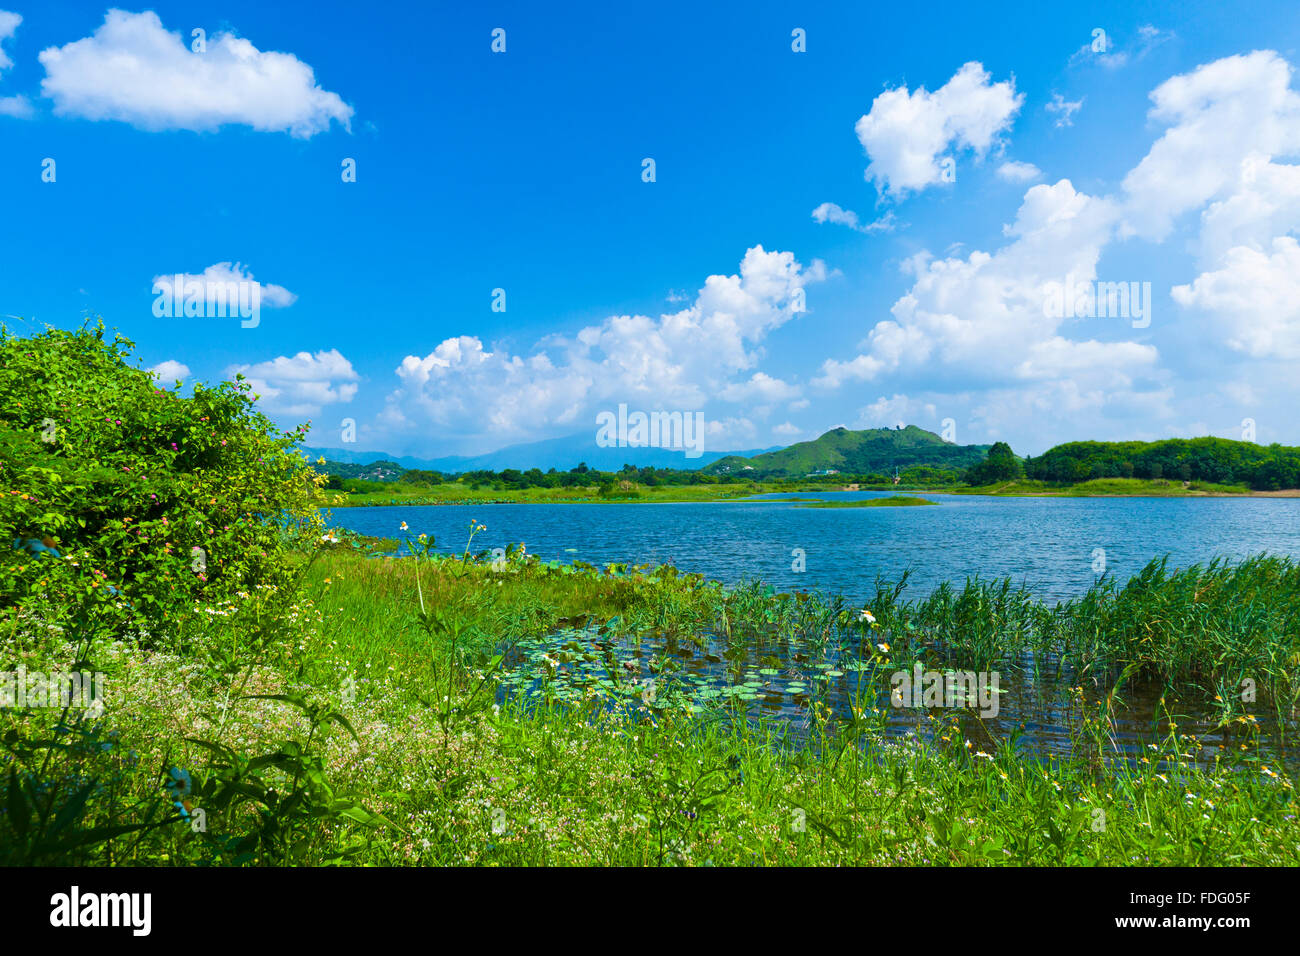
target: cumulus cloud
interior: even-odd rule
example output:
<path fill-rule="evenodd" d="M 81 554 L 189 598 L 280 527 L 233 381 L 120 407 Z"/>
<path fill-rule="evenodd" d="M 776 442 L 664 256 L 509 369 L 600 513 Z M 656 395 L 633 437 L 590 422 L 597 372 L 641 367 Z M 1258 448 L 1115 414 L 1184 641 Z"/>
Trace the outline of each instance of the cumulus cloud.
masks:
<path fill-rule="evenodd" d="M 1124 232 L 1159 241 L 1165 238 L 1181 215 L 1234 192 L 1253 163 L 1300 151 L 1300 97 L 1290 88 L 1291 66 L 1273 51 L 1257 51 L 1249 54 L 1226 57 L 1165 81 L 1151 93 L 1150 120 L 1168 127 L 1139 164 L 1124 178 L 1123 189 L 1129 198 Z"/>
<path fill-rule="evenodd" d="M 895 393 L 892 397 L 881 396 L 874 402 L 860 409 L 854 427 L 859 429 L 868 428 L 892 427 L 902 422 L 933 422 L 937 415 L 936 406 L 931 402 L 911 398 L 907 395 Z"/>
<path fill-rule="evenodd" d="M 220 286 L 225 287 L 232 283 L 256 282 L 251 271 L 238 262 L 225 261 L 213 264 L 200 273 L 186 273 L 158 275 L 153 278 L 153 284 L 165 284 L 170 288 L 176 286 L 178 274 L 182 288 L 188 287 L 192 283 L 198 283 L 205 288 Z M 281 308 L 292 305 L 297 299 L 297 295 L 280 285 L 258 282 L 260 293 L 260 304 L 265 307 Z"/>
<path fill-rule="evenodd" d="M 1052 284 L 1071 274 L 1081 281 L 1095 280 L 1102 250 L 1113 236 L 1119 213 L 1114 201 L 1078 192 L 1068 180 L 1030 187 L 1015 219 L 1005 230 L 1010 241 L 995 252 L 973 251 L 966 257 L 933 258 L 923 253 L 905 263 L 913 285 L 893 305 L 890 318 L 875 323 L 856 357 L 827 360 L 812 384 L 832 389 L 853 382 L 884 381 L 930 389 L 941 381 L 951 393 L 942 399 L 945 412 L 961 422 L 965 435 L 997 436 L 1013 430 L 1018 436 L 1057 434 L 1069 418 L 1075 428 L 1101 417 L 1122 418 L 1168 414 L 1156 349 L 1146 343 L 1081 336 L 1071 320 L 1049 316 L 1044 304 Z M 936 397 L 917 400 L 898 393 L 862 408 L 856 427 L 884 427 L 905 420 L 935 420 Z M 953 395 L 975 396 L 959 403 Z"/>
<path fill-rule="evenodd" d="M 34 111 L 29 100 L 25 96 L 17 95 L 16 96 L 0 97 L 0 115 L 23 119 L 31 117 Z"/>
<path fill-rule="evenodd" d="M 21 23 L 23 18 L 15 12 L 0 10 L 0 74 L 11 68 L 13 64 L 13 60 L 3 48 L 3 44 L 14 36 L 17 28 Z"/>
<path fill-rule="evenodd" d="M 1094 278 L 1100 252 L 1112 233 L 1117 214 L 1112 202 L 1076 191 L 1067 179 L 1053 185 L 1037 185 L 1028 190 L 1014 223 L 1005 228 L 1012 241 L 994 254 L 974 250 L 967 258 L 933 259 L 923 254 L 908 261 L 905 268 L 916 277 L 912 288 L 891 307 L 892 318 L 878 322 L 869 333 L 862 354 L 848 361 L 828 360 L 815 384 L 832 387 L 854 380 L 873 380 L 883 373 L 906 369 L 965 369 L 965 374 L 987 385 L 1046 378 L 1079 364 L 1068 357 L 1073 348 L 1094 348 L 1107 360 L 1126 365 L 1154 361 L 1153 348 L 1136 353 L 1098 343 L 1075 343 L 1057 335 L 1065 320 L 1048 318 L 1043 305 L 1050 285 L 1069 274 L 1084 282 Z"/>
<path fill-rule="evenodd" d="M 800 435 L 802 431 L 799 427 L 789 422 L 785 422 L 772 427 L 772 434 L 785 438 L 791 438 Z"/>
<path fill-rule="evenodd" d="M 1167 80 L 1153 91 L 1150 118 L 1159 128 L 1156 139 L 1111 197 L 1084 194 L 1066 180 L 1029 187 L 1014 222 L 1003 228 L 1008 241 L 997 250 L 936 258 L 924 251 L 904 263 L 913 280 L 886 317 L 872 324 L 856 355 L 829 358 L 812 384 L 826 388 L 875 381 L 926 388 L 943 381 L 945 413 L 961 395 L 965 425 L 978 424 L 988 436 L 1010 430 L 1024 436 L 1046 419 L 1053 425 L 1043 436 L 1051 441 L 1068 420 L 1091 429 L 1105 421 L 1122 434 L 1158 436 L 1174 427 L 1176 409 L 1194 401 L 1201 417 L 1214 410 L 1231 417 L 1250 389 L 1214 394 L 1214 382 L 1198 383 L 1193 372 L 1162 369 L 1155 346 L 1114 319 L 1058 319 L 1043 308 L 1045 290 L 1068 275 L 1080 282 L 1109 279 L 1097 274 L 1103 253 L 1122 238 L 1163 242 L 1186 215 L 1200 211 L 1199 233 L 1189 224 L 1200 273 L 1170 290 L 1172 299 L 1187 315 L 1162 341 L 1193 342 L 1247 359 L 1277 358 L 1279 369 L 1300 356 L 1300 167 L 1281 160 L 1300 153 L 1300 98 L 1291 88 L 1292 67 L 1271 50 L 1223 58 Z M 896 411 L 877 402 L 864 418 L 887 422 Z M 1179 405 L 1175 382 L 1186 390 Z M 1268 367 L 1254 366 L 1265 379 Z M 1012 167 L 1000 176 L 1016 178 Z"/>
<path fill-rule="evenodd" d="M 1203 267 L 1219 264 L 1231 249 L 1241 247 L 1264 251 L 1274 238 L 1300 228 L 1300 166 L 1276 163 L 1257 155 L 1248 155 L 1242 160 L 1240 180 L 1230 194 L 1210 204 L 1202 213 L 1200 234 L 1197 243 L 1198 258 Z"/>
<path fill-rule="evenodd" d="M 705 444 L 711 449 L 737 449 L 753 445 L 758 439 L 758 427 L 747 417 L 729 417 L 723 419 L 707 420 L 705 426 Z"/>
<path fill-rule="evenodd" d="M 157 364 L 148 370 L 164 383 L 171 383 L 177 380 L 186 381 L 191 375 L 191 371 L 188 366 L 178 361 L 169 359 Z"/>
<path fill-rule="evenodd" d="M 1014 79 L 992 83 L 990 75 L 979 62 L 967 62 L 944 85 L 932 93 L 921 86 L 911 93 L 905 85 L 876 96 L 869 112 L 859 119 L 854 128 L 870 162 L 865 174 L 881 191 L 897 199 L 943 181 L 943 159 L 953 159 L 952 153 L 966 148 L 982 159 L 1001 134 L 1009 128 L 1025 97 L 1015 91 Z"/>
<path fill-rule="evenodd" d="M 350 402 L 357 393 L 359 377 L 347 359 L 336 349 L 313 354 L 303 351 L 291 357 L 280 356 L 272 360 L 254 364 L 233 365 L 227 369 L 227 375 L 243 374 L 258 395 L 261 408 L 269 414 L 285 416 L 306 417 L 317 415 L 325 405 Z"/>
<path fill-rule="evenodd" d="M 1244 246 L 1235 247 L 1225 254 L 1223 268 L 1201 274 L 1192 283 L 1173 287 L 1172 296 L 1182 306 L 1208 313 L 1216 324 L 1221 339 L 1234 349 L 1253 358 L 1300 359 L 1300 245 L 1293 237 L 1275 237 L 1270 251 L 1260 251 Z"/>
<path fill-rule="evenodd" d="M 812 218 L 819 223 L 831 223 L 845 226 L 856 231 L 866 234 L 877 232 L 892 232 L 896 225 L 896 218 L 892 212 L 888 212 L 883 216 L 869 223 L 862 223 L 856 212 L 842 208 L 835 203 L 824 202 L 812 211 Z"/>
<path fill-rule="evenodd" d="M 206 40 L 206 52 L 193 52 L 180 33 L 166 30 L 156 12 L 131 13 L 113 8 L 93 35 L 58 47 L 49 47 L 38 55 L 47 75 L 41 83 L 42 94 L 54 102 L 55 114 L 95 120 L 119 120 L 146 130 L 182 129 L 207 132 L 228 125 L 244 125 L 258 131 L 284 132 L 305 139 L 324 131 L 335 121 L 349 129 L 353 110 L 339 96 L 318 86 L 312 68 L 289 53 L 260 51 L 249 40 L 222 32 Z"/>
<path fill-rule="evenodd" d="M 792 400 L 799 396 L 800 390 L 797 386 L 791 385 L 761 372 L 756 372 L 748 381 L 729 384 L 719 394 L 722 399 L 729 402 L 763 404 Z"/>
<path fill-rule="evenodd" d="M 625 401 L 633 407 L 666 410 L 699 409 L 716 396 L 731 401 L 779 401 L 797 394 L 797 389 L 760 372 L 738 381 L 737 376 L 754 368 L 761 357 L 763 340 L 805 308 L 805 287 L 826 277 L 825 266 L 818 260 L 805 269 L 789 252 L 767 251 L 757 245 L 746 252 L 737 274 L 709 276 L 689 307 L 654 318 L 642 315 L 611 316 L 570 336 L 553 336 L 539 343 L 525 355 L 486 345 L 476 336 L 463 335 L 444 340 L 426 355 L 407 355 L 396 370 L 400 386 L 390 395 L 379 424 L 393 434 L 414 433 L 436 425 L 447 438 L 487 442 L 534 437 L 539 430 L 586 425 L 597 410 Z M 735 419 L 708 434 L 753 438 L 753 425 Z"/>
<path fill-rule="evenodd" d="M 998 177 L 1006 181 L 1016 183 L 1025 183 L 1041 178 L 1042 174 L 1040 169 L 1032 163 L 1016 161 L 1006 161 L 999 166 L 996 173 Z"/>
<path fill-rule="evenodd" d="M 0 10 L 0 75 L 13 66 L 13 61 L 4 48 L 4 44 L 13 37 L 23 18 L 18 13 Z M 31 104 L 25 96 L 16 95 L 12 96 L 0 96 L 0 115 L 24 118 L 31 116 L 33 112 Z"/>
<path fill-rule="evenodd" d="M 1201 274 L 1170 290 L 1174 302 L 1186 309 L 1191 329 L 1212 347 L 1221 345 L 1246 358 L 1292 360 L 1300 356 L 1300 250 L 1293 235 L 1300 230 L 1300 166 L 1277 161 L 1279 157 L 1300 154 L 1300 97 L 1291 86 L 1293 67 L 1273 51 L 1258 51 L 1215 61 L 1165 81 L 1152 94 L 1152 117 L 1168 127 L 1123 184 L 1127 193 L 1124 232 L 1159 240 L 1166 237 L 1184 214 L 1200 209 L 1199 232 L 1192 243 Z"/>

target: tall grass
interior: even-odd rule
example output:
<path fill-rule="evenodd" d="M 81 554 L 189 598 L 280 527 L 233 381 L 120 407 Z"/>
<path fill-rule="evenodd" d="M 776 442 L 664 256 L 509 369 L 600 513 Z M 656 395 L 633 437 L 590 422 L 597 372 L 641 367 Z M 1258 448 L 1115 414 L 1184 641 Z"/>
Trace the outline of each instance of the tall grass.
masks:
<path fill-rule="evenodd" d="M 1233 764 L 1198 765 L 1189 742 L 1173 731 L 1140 760 L 1106 766 L 1093 758 L 1110 729 L 1109 704 L 1096 707 L 1075 756 L 1032 760 L 1009 738 L 994 752 L 978 752 L 954 718 L 936 719 L 932 739 L 889 740 L 868 686 L 847 720 L 814 702 L 806 746 L 787 747 L 781 727 L 725 705 L 695 716 L 668 708 L 633 715 L 481 695 L 509 642 L 592 621 L 629 641 L 652 629 L 687 641 L 707 628 L 735 642 L 762 640 L 847 641 L 866 633 L 859 609 L 816 595 L 778 594 L 758 583 L 730 589 L 674 570 L 585 572 L 540 564 L 517 554 L 499 570 L 471 559 L 370 557 L 329 551 L 304 568 L 303 592 L 274 629 L 257 609 L 228 618 L 198 613 L 180 645 L 137 646 L 119 640 L 89 652 L 110 669 L 111 686 L 127 688 L 103 723 L 83 728 L 87 746 L 68 747 L 31 784 L 33 793 L 57 792 L 74 780 L 112 779 L 109 792 L 85 800 L 76 832 L 101 834 L 82 844 L 32 837 L 28 821 L 22 860 L 49 863 L 169 864 L 348 863 L 452 865 L 1016 864 L 1201 865 L 1298 864 L 1295 789 L 1286 769 L 1261 760 L 1248 725 Z M 1105 581 L 1078 601 L 1051 608 L 1006 583 L 970 581 L 909 603 L 904 582 L 880 582 L 870 606 L 880 632 L 919 655 L 985 663 L 1056 653 L 1075 667 L 1118 667 L 1178 682 L 1190 674 L 1207 692 L 1252 667 L 1273 694 L 1285 692 L 1294 645 L 1296 567 L 1277 558 L 1173 572 L 1157 563 L 1123 588 Z M 159 812 L 169 766 L 193 775 L 195 801 L 209 809 L 206 832 L 195 832 L 186 816 Z M 17 619 L 11 627 L 28 660 L 59 653 L 60 638 Z M 0 847 L 18 846 L 12 802 L 0 811 Z M 55 721 L 58 715 L 1 713 L 1 720 Z M 252 803 L 209 801 L 252 792 Z"/>

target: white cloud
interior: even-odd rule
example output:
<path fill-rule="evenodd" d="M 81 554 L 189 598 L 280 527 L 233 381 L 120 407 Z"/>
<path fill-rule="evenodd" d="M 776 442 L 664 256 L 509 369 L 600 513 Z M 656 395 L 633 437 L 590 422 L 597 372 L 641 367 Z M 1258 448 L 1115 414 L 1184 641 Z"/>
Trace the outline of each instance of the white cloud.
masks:
<path fill-rule="evenodd" d="M 865 234 L 893 231 L 896 225 L 896 218 L 892 212 L 887 212 L 883 217 L 866 224 L 861 223 L 856 212 L 842 208 L 834 203 L 824 202 L 812 211 L 812 218 L 819 223 L 830 223 L 842 225 Z"/>
<path fill-rule="evenodd" d="M 1015 92 L 1014 79 L 991 84 L 989 73 L 977 62 L 967 62 L 944 85 L 931 94 L 920 86 L 913 94 L 904 86 L 877 95 L 869 112 L 859 119 L 854 128 L 870 162 L 865 177 L 875 182 L 879 191 L 898 198 L 943 181 L 942 160 L 955 150 L 968 149 L 981 159 L 1001 134 L 1009 128 L 1025 97 Z"/>
<path fill-rule="evenodd" d="M 1187 330 L 1211 348 L 1224 345 L 1243 357 L 1300 359 L 1300 250 L 1293 235 L 1300 230 L 1300 165 L 1277 162 L 1276 157 L 1300 155 L 1300 96 L 1291 86 L 1293 71 L 1289 63 L 1270 50 L 1216 60 L 1163 82 L 1152 94 L 1152 117 L 1168 127 L 1135 169 L 1125 179 L 1126 202 L 1124 232 L 1158 240 L 1166 238 L 1182 216 L 1200 208 L 1199 232 L 1193 244 L 1201 274 L 1171 290 L 1173 300 L 1189 312 Z"/>
<path fill-rule="evenodd" d="M 742 417 L 730 417 L 725 419 L 705 421 L 705 443 L 708 448 L 717 450 L 738 449 L 753 445 L 757 440 L 758 429 L 750 419 Z"/>
<path fill-rule="evenodd" d="M 813 384 L 831 388 L 855 381 L 886 381 L 896 386 L 911 383 L 932 393 L 922 400 L 898 392 L 861 409 L 856 427 L 890 426 L 898 421 L 935 421 L 938 407 L 961 424 L 964 441 L 1009 436 L 1051 444 L 1073 430 L 1093 430 L 1098 419 L 1146 423 L 1168 415 L 1170 394 L 1163 385 L 1157 350 L 1148 343 L 1081 336 L 1070 320 L 1048 317 L 1043 306 L 1049 285 L 1071 273 L 1082 282 L 1095 278 L 1102 250 L 1113 236 L 1119 210 L 1113 201 L 1077 192 L 1068 180 L 1030 187 L 1016 218 L 1005 230 L 1011 241 L 994 252 L 973 251 L 965 258 L 934 259 L 924 253 L 905 263 L 914 280 L 910 289 L 893 304 L 891 317 L 874 324 L 856 357 L 827 360 Z M 1097 319 L 1113 323 L 1105 338 L 1129 329 L 1123 319 Z M 943 383 L 944 395 L 933 393 L 935 383 Z"/>
<path fill-rule="evenodd" d="M 1042 174 L 1040 169 L 1032 163 L 1017 161 L 1008 161 L 1001 164 L 997 170 L 997 176 L 1006 181 L 1016 183 L 1025 183 L 1041 178 Z"/>
<path fill-rule="evenodd" d="M 772 427 L 772 434 L 787 438 L 799 436 L 802 432 L 802 429 L 790 422 L 785 422 Z"/>
<path fill-rule="evenodd" d="M 54 101 L 55 114 L 95 120 L 119 120 L 147 130 L 179 129 L 206 131 L 233 124 L 305 138 L 328 129 L 333 120 L 349 129 L 353 110 L 338 95 L 318 87 L 312 68 L 289 53 L 259 51 L 250 41 L 224 32 L 207 39 L 206 52 L 193 52 L 180 32 L 167 32 L 156 12 L 133 13 L 112 9 L 92 36 L 42 51 L 38 56 L 46 71 L 41 93 Z"/>
<path fill-rule="evenodd" d="M 22 21 L 22 16 L 14 12 L 0 10 L 0 73 L 11 68 L 13 64 L 13 60 L 3 48 L 4 42 L 14 36 L 18 27 Z"/>
<path fill-rule="evenodd" d="M 5 41 L 13 38 L 23 18 L 18 13 L 0 10 L 0 75 L 12 67 L 13 61 L 4 48 Z M 25 96 L 16 95 L 12 96 L 0 96 L 0 115 L 22 118 L 30 117 L 33 113 L 32 106 Z"/>
<path fill-rule="evenodd" d="M 856 355 L 828 359 L 813 384 L 830 388 L 857 381 L 887 381 L 896 387 L 944 385 L 946 394 L 933 400 L 946 410 L 964 395 L 965 433 L 1037 435 L 1050 442 L 1072 428 L 1103 436 L 1162 437 L 1180 421 L 1228 421 L 1234 428 L 1255 397 L 1296 394 L 1295 382 L 1267 375 L 1272 366 L 1253 365 L 1252 387 L 1219 388 L 1227 370 L 1202 383 L 1195 371 L 1164 369 L 1147 333 L 1129 333 L 1126 320 L 1049 318 L 1043 309 L 1044 289 L 1070 274 L 1078 281 L 1095 280 L 1102 254 L 1118 239 L 1136 236 L 1162 243 L 1185 215 L 1200 210 L 1200 229 L 1186 245 L 1198 255 L 1200 274 L 1171 290 L 1172 299 L 1188 313 L 1184 321 L 1164 329 L 1162 341 L 1212 350 L 1215 356 L 1294 361 L 1300 352 L 1300 168 L 1278 160 L 1300 154 L 1300 97 L 1290 88 L 1292 67 L 1274 52 L 1260 51 L 1215 61 L 1163 82 L 1153 92 L 1150 118 L 1164 128 L 1113 197 L 1085 195 L 1067 181 L 1030 187 L 1014 223 L 1003 229 L 1010 241 L 993 252 L 974 251 L 964 258 L 919 253 L 904 264 L 915 280 L 884 320 L 875 322 Z M 895 409 L 868 405 L 867 416 L 888 422 Z"/>
<path fill-rule="evenodd" d="M 255 282 L 252 272 L 238 262 L 225 261 L 217 263 L 206 268 L 203 272 L 198 274 L 180 273 L 182 287 L 193 281 L 206 285 L 210 284 L 226 286 L 230 283 Z M 278 308 L 292 305 L 297 299 L 297 295 L 282 286 L 258 282 L 260 290 L 260 302 L 261 306 Z M 153 283 L 165 283 L 173 287 L 176 282 L 176 274 L 157 275 L 153 279 Z"/>
<path fill-rule="evenodd" d="M 29 118 L 35 113 L 30 102 L 25 96 L 16 95 L 7 97 L 0 97 L 0 115 L 8 116 L 16 118 Z"/>
<path fill-rule="evenodd" d="M 1059 128 L 1073 126 L 1072 116 L 1083 106 L 1083 99 L 1076 101 L 1068 101 L 1058 92 L 1045 107 L 1046 111 L 1055 115 L 1055 126 Z"/>
<path fill-rule="evenodd" d="M 1110 201 L 1077 192 L 1067 179 L 1053 185 L 1036 185 L 1027 191 L 1015 222 L 1004 230 L 1014 240 L 993 254 L 975 250 L 966 258 L 933 259 L 924 254 L 907 261 L 905 268 L 917 277 L 910 291 L 893 304 L 892 318 L 878 322 L 870 331 L 861 355 L 847 361 L 828 359 L 814 384 L 833 388 L 850 380 L 872 380 L 887 372 L 956 369 L 988 386 L 1050 377 L 1079 364 L 1068 356 L 1072 349 L 1085 349 L 1107 361 L 1125 366 L 1153 362 L 1156 353 L 1148 346 L 1136 354 L 1114 344 L 1072 342 L 1057 334 L 1064 320 L 1046 317 L 1043 305 L 1048 286 L 1069 274 L 1084 282 L 1094 277 L 1101 250 L 1112 234 L 1117 211 Z"/>
<path fill-rule="evenodd" d="M 1118 50 L 1115 41 L 1108 32 L 1105 36 L 1105 43 L 1101 46 L 1101 38 L 1094 34 L 1091 40 L 1080 47 L 1070 59 L 1071 64 L 1096 63 L 1108 69 L 1114 70 L 1124 67 L 1131 61 L 1141 61 L 1155 47 L 1173 38 L 1175 34 L 1171 31 L 1164 31 L 1150 24 L 1139 26 L 1136 46 L 1131 51 Z"/>
<path fill-rule="evenodd" d="M 726 386 L 719 394 L 722 399 L 729 402 L 758 404 L 785 401 L 797 398 L 800 393 L 799 388 L 761 372 L 756 372 L 748 381 L 741 383 L 733 383 Z"/>
<path fill-rule="evenodd" d="M 243 374 L 260 397 L 260 404 L 265 412 L 276 415 L 302 417 L 318 415 L 324 405 L 350 402 L 357 393 L 359 377 L 347 359 L 336 349 L 313 354 L 303 351 L 291 357 L 280 356 L 272 360 L 255 364 L 234 365 L 227 369 L 227 375 Z"/>
<path fill-rule="evenodd" d="M 1225 198 L 1210 204 L 1202 213 L 1197 256 L 1203 267 L 1217 265 L 1229 251 L 1239 246 L 1260 250 L 1268 248 L 1274 238 L 1296 230 L 1300 225 L 1300 166 L 1274 163 L 1263 157 L 1251 155 L 1242 160 L 1240 179 L 1232 193 Z"/>
<path fill-rule="evenodd" d="M 158 364 L 149 369 L 161 382 L 170 384 L 178 379 L 182 381 L 187 380 L 191 375 L 191 371 L 188 366 L 178 361 L 168 359 Z"/>
<path fill-rule="evenodd" d="M 1236 190 L 1247 170 L 1242 164 L 1300 152 L 1300 97 L 1290 88 L 1291 66 L 1271 50 L 1251 53 L 1223 58 L 1165 81 L 1151 93 L 1150 119 L 1169 127 L 1141 161 L 1125 178 L 1122 186 L 1129 199 L 1124 232 L 1159 241 L 1169 234 L 1177 217 Z"/>
<path fill-rule="evenodd" d="M 625 401 L 635 408 L 670 410 L 700 409 L 718 395 L 733 401 L 773 402 L 799 394 L 796 388 L 764 374 L 751 374 L 747 380 L 733 381 L 733 377 L 755 367 L 766 336 L 796 316 L 807 285 L 826 278 L 825 266 L 819 261 L 804 269 L 789 252 L 768 252 L 758 245 L 745 252 L 738 274 L 709 276 L 689 307 L 656 318 L 640 315 L 612 316 L 573 335 L 549 337 L 524 356 L 486 345 L 476 336 L 448 338 L 425 356 L 407 355 L 397 370 L 400 386 L 389 397 L 379 424 L 395 435 L 423 432 L 435 424 L 448 438 L 487 443 L 535 436 L 538 430 L 585 425 L 596 410 Z M 753 425 L 736 418 L 718 435 L 752 438 Z"/>
<path fill-rule="evenodd" d="M 897 393 L 890 397 L 882 396 L 872 403 L 860 409 L 854 428 L 869 428 L 892 427 L 900 422 L 932 422 L 937 416 L 936 406 L 930 402 L 910 398 L 906 395 Z"/>
<path fill-rule="evenodd" d="M 1273 240 L 1271 252 L 1263 252 L 1243 246 L 1232 249 L 1225 255 L 1223 268 L 1199 275 L 1191 284 L 1175 286 L 1171 295 L 1181 306 L 1210 313 L 1221 338 L 1232 348 L 1253 358 L 1300 359 L 1300 244 L 1293 237 L 1278 237 Z"/>

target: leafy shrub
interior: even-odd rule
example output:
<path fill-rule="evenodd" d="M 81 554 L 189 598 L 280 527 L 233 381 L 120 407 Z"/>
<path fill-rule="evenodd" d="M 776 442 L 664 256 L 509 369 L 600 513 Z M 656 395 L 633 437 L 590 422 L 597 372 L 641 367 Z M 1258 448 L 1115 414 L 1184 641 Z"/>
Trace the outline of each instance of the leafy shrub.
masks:
<path fill-rule="evenodd" d="M 133 343 L 118 335 L 108 340 L 102 324 L 73 331 L 52 329 L 31 338 L 19 338 L 0 326 L 0 603 L 0 612 L 45 597 L 50 608 L 94 604 L 100 611 L 153 633 L 180 608 L 222 600 L 260 584 L 285 584 L 289 575 L 288 539 L 318 525 L 312 504 L 319 479 L 294 450 L 305 435 L 305 426 L 285 435 L 254 408 L 249 384 L 240 378 L 211 387 L 196 383 L 191 398 L 160 387 L 151 374 L 128 364 Z"/>

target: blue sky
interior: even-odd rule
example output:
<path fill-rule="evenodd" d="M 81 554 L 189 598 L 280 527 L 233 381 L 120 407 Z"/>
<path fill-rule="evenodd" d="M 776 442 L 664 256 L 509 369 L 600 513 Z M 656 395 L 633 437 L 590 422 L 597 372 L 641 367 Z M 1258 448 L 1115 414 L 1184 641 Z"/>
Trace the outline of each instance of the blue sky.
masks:
<path fill-rule="evenodd" d="M 857 4 L 565 5 L 562 13 L 502 3 L 467 12 L 421 4 L 161 3 L 112 11 L 104 4 L 0 0 L 0 201 L 7 237 L 0 272 L 0 312 L 11 329 L 77 325 L 90 313 L 136 341 L 142 364 L 193 382 L 244 372 L 257 383 L 265 411 L 285 426 L 312 419 L 311 444 L 338 446 L 343 419 L 356 420 L 356 447 L 432 457 L 587 431 L 606 408 L 704 411 L 710 449 L 764 447 L 814 437 L 829 428 L 916 424 L 971 443 L 1004 439 L 1023 455 L 1062 441 L 1216 434 L 1240 438 L 1249 418 L 1260 441 L 1299 444 L 1300 228 L 1300 14 L 1288 3 L 1001 4 L 997 13 L 958 3 L 882 9 Z M 154 277 L 206 274 L 261 282 L 263 306 L 255 328 L 234 317 L 156 317 Z M 1067 277 L 1083 283 L 1151 284 L 1144 315 L 1049 316 L 1043 302 Z M 342 182 L 343 159 L 356 160 L 356 182 Z M 505 29 L 505 52 L 491 51 L 493 29 Z"/>

